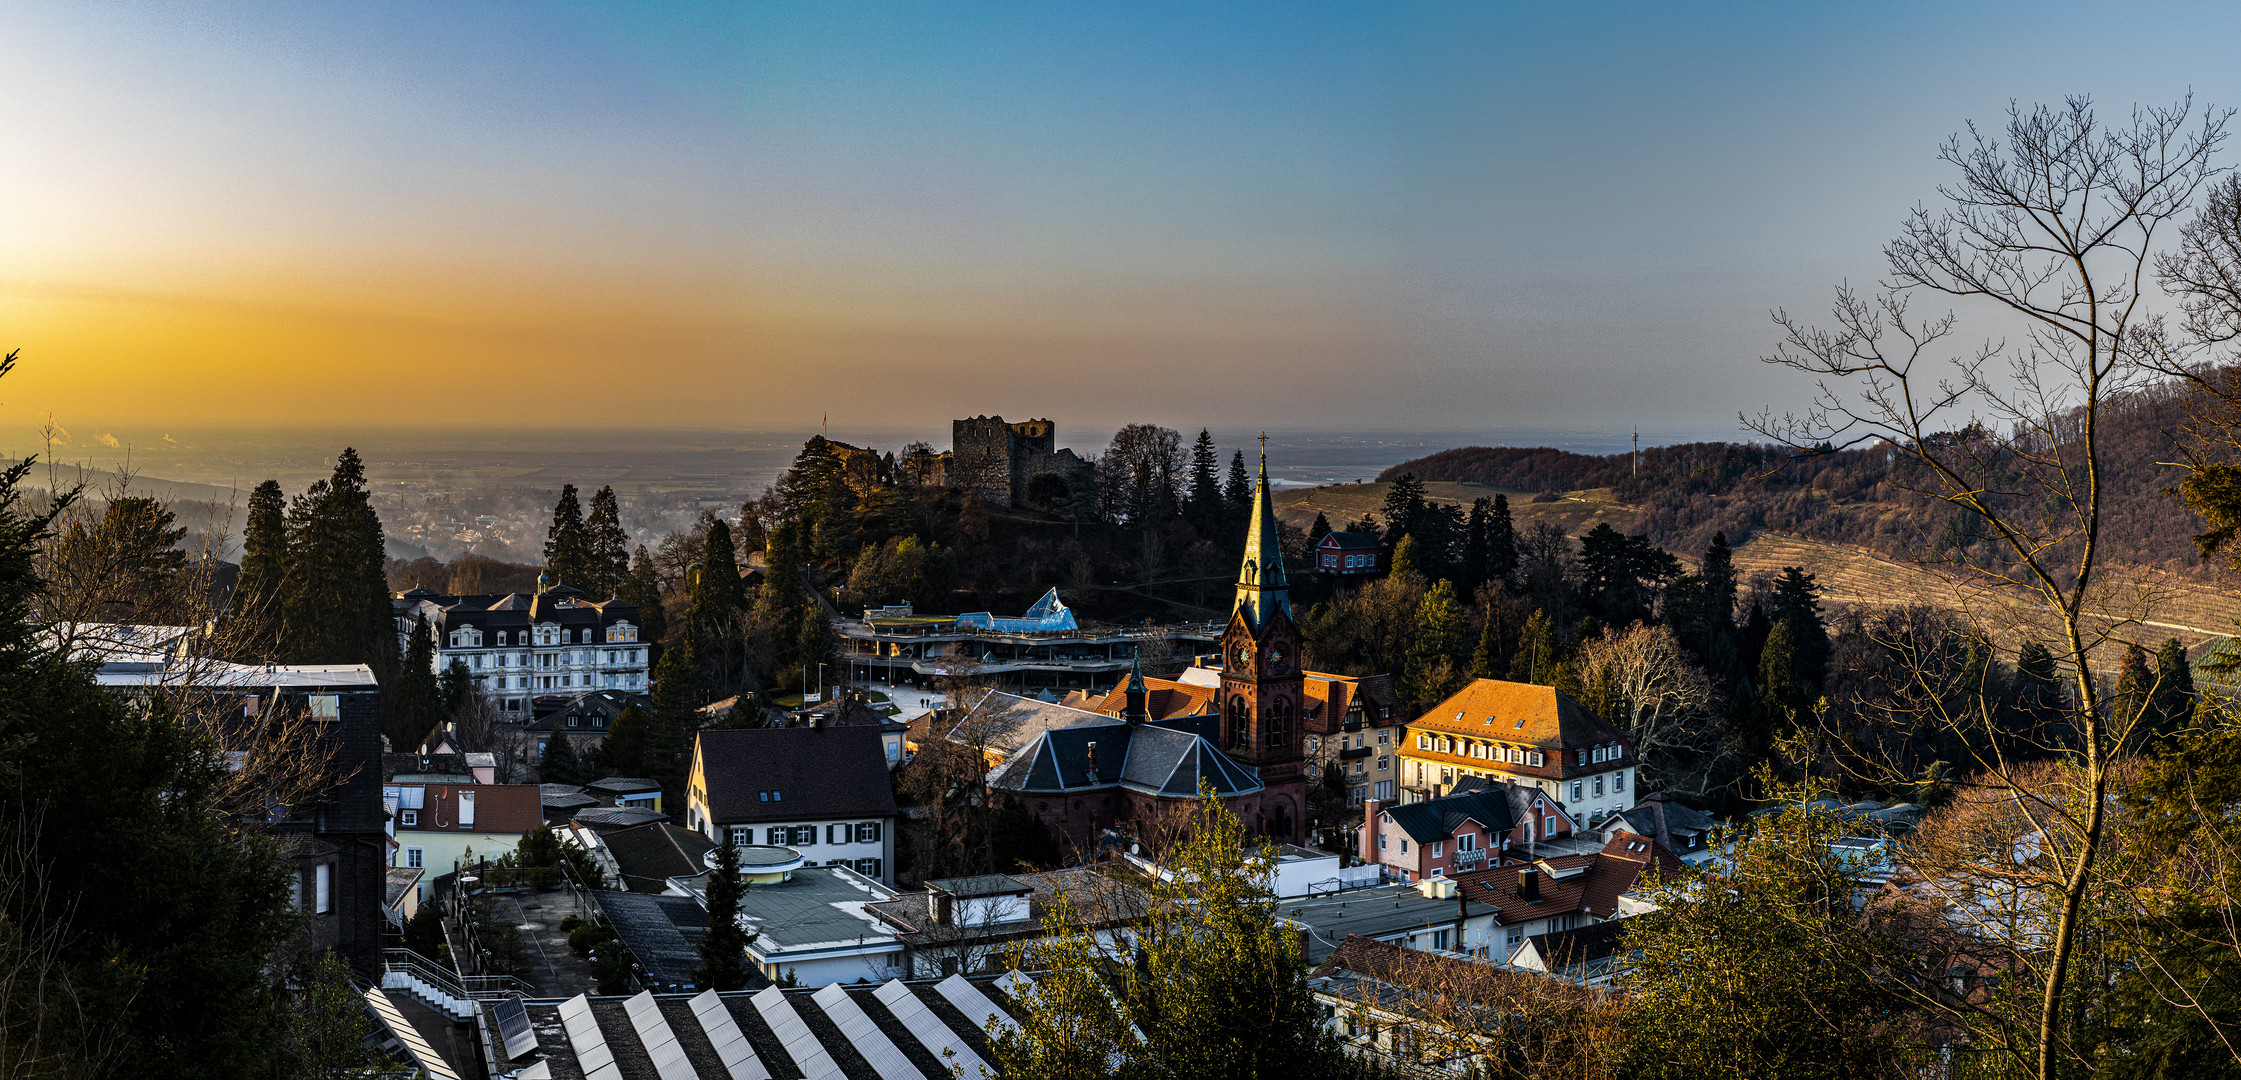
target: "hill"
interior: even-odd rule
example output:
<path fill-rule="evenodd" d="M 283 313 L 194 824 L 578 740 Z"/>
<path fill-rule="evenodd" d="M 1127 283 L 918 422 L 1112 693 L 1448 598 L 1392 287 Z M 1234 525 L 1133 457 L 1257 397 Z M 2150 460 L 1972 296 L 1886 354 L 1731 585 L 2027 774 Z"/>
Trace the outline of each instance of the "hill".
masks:
<path fill-rule="evenodd" d="M 1973 517 L 1914 489 L 1908 480 L 1908 460 L 1886 445 L 1804 456 L 1786 448 L 1760 443 L 1701 442 L 1645 449 L 1637 466 L 1632 455 L 1589 456 L 1550 448 L 1470 447 L 1447 450 L 1392 467 L 1377 477 L 1383 483 L 1408 475 L 1434 483 L 1592 496 L 1637 514 L 1633 531 L 1645 532 L 1657 545 L 1681 553 L 1701 552 L 1714 532 L 1724 531 L 1735 545 L 1768 531 L 1900 558 L 1966 546 L 1978 539 Z M 2186 395 L 2165 385 L 2112 402 L 2102 416 L 2105 488 L 2103 542 L 2110 562 L 2208 580 L 2191 537 L 2204 529 L 2202 521 L 2164 490 L 2178 483 L 2177 448 L 2170 434 L 2186 417 Z M 1512 498 L 1513 511 L 1536 504 L 1525 503 Z"/>

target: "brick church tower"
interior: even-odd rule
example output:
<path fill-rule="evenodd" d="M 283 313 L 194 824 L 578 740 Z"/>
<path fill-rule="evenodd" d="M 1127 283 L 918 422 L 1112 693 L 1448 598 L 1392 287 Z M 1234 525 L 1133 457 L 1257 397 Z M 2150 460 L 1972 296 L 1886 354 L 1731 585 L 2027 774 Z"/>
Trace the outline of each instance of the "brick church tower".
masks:
<path fill-rule="evenodd" d="M 1269 490 L 1264 435 L 1259 474 L 1233 612 L 1222 639 L 1222 706 L 1220 744 L 1233 759 L 1255 768 L 1265 788 L 1255 820 L 1247 820 L 1246 825 L 1280 842 L 1302 842 L 1304 835 L 1306 788 L 1303 769 L 1304 687 L 1300 661 L 1300 633 L 1292 617 L 1277 525 Z"/>

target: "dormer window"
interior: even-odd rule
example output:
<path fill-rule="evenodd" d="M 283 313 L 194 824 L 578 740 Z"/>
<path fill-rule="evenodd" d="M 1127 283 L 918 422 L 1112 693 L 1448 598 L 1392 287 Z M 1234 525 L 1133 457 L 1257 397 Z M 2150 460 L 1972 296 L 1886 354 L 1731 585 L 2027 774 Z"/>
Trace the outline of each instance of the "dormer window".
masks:
<path fill-rule="evenodd" d="M 502 646 L 508 644 L 508 633 L 505 631 L 497 631 L 496 643 Z"/>

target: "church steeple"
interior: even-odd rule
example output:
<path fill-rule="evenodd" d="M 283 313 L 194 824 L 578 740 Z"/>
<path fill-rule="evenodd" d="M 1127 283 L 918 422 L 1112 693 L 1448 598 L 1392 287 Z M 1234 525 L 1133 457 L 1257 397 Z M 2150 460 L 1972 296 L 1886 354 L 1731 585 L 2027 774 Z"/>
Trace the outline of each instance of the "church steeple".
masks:
<path fill-rule="evenodd" d="M 1130 675 L 1125 685 L 1123 718 L 1132 723 L 1143 723 L 1150 719 L 1148 709 L 1148 686 L 1142 673 L 1140 653 L 1132 662 Z"/>
<path fill-rule="evenodd" d="M 1288 617 L 1291 613 L 1279 531 L 1270 494 L 1266 455 L 1267 435 L 1260 436 L 1262 445 L 1258 478 L 1234 607 L 1244 611 L 1247 620 L 1256 632 L 1265 628 L 1275 611 L 1282 610 Z"/>

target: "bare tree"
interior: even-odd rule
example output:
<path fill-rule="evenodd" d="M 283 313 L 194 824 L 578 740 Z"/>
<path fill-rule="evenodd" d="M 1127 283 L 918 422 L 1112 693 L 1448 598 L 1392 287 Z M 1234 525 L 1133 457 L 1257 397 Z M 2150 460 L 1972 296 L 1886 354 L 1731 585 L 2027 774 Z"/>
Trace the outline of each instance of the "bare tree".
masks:
<path fill-rule="evenodd" d="M 2103 406 L 2141 383 L 2153 350 L 2151 313 L 2141 308 L 2157 235 L 2217 173 L 2210 158 L 2225 136 L 2228 112 L 2195 114 L 2192 103 L 2135 111 L 2126 126 L 2103 126 L 2087 100 L 2073 97 L 2062 107 L 2011 108 L 2002 132 L 1969 131 L 1945 143 L 1939 156 L 1960 172 L 1938 209 L 1916 208 L 1885 252 L 1889 278 L 1872 296 L 1839 287 L 1832 328 L 1813 327 L 1777 312 L 1786 340 L 1768 361 L 1816 377 L 1819 393 L 1806 413 L 1749 422 L 1753 430 L 1808 452 L 1886 441 L 1901 461 L 1893 480 L 1946 503 L 1990 543 L 1958 552 L 1951 567 L 1964 610 L 1973 619 L 1998 621 L 2026 611 L 2051 624 L 2061 641 L 2057 654 L 2075 683 L 2081 742 L 2079 794 L 2041 793 L 2031 778 L 1995 755 L 1978 755 L 1982 783 L 2064 823 L 2077 840 L 2063 851 L 2063 889 L 2051 936 L 2030 972 L 2038 990 L 2034 1038 L 2015 1048 L 2045 1080 L 2085 1052 L 2070 1042 L 2072 965 L 2102 850 L 2111 777 L 2139 718 L 2108 716 L 2090 662 L 2112 627 L 2089 613 L 2109 607 L 2100 580 L 2103 477 L 2100 419 Z M 1915 319 L 1909 304 L 1921 295 L 1965 301 L 2021 335 L 1948 353 L 1957 315 Z M 1974 725 L 1969 717 L 1940 713 L 1941 724 Z"/>
<path fill-rule="evenodd" d="M 1711 681 L 1664 625 L 1637 624 L 1621 632 L 1606 633 L 1583 644 L 1575 661 L 1585 685 L 1607 689 L 1610 700 L 1597 702 L 1599 714 L 1622 725 L 1641 760 L 1644 785 L 1685 798 L 1702 798 L 1711 792 L 1721 759 L 1738 752 L 1741 747 L 1721 729 L 1722 701 Z"/>

